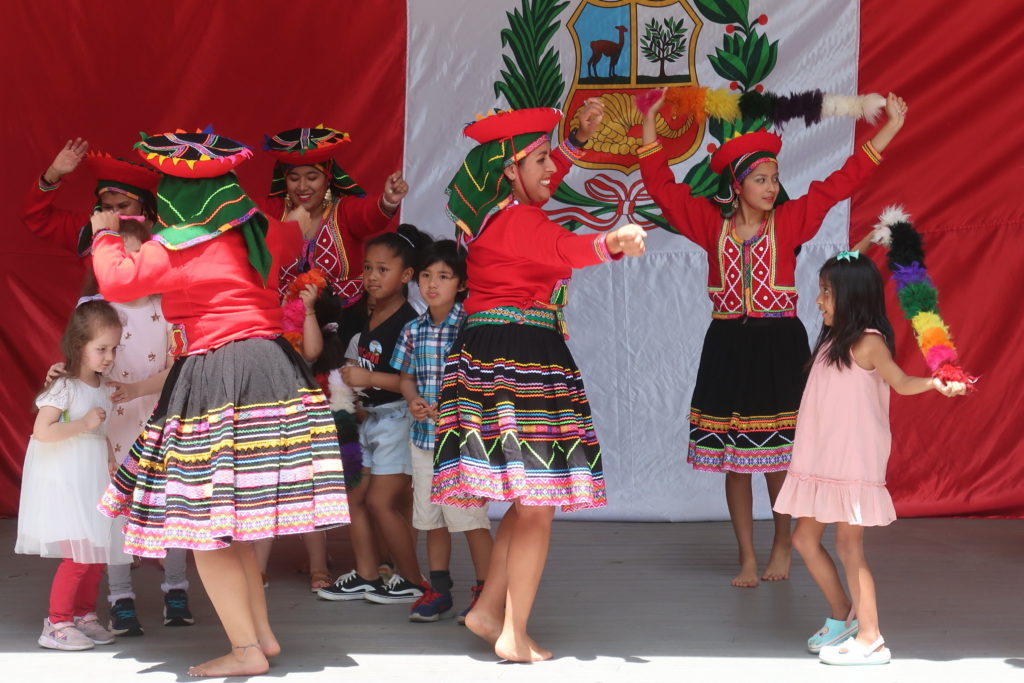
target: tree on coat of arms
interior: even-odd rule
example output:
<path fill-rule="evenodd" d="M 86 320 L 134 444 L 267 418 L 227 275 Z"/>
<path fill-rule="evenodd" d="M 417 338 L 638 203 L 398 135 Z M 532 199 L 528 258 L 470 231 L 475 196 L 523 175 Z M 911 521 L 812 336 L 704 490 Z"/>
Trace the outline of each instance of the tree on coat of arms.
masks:
<path fill-rule="evenodd" d="M 660 24 L 654 17 L 645 27 L 645 32 L 641 39 L 640 45 L 642 53 L 650 62 L 659 64 L 659 78 L 666 78 L 665 62 L 673 63 L 685 54 L 686 46 L 685 37 L 686 29 L 681 22 L 672 17 L 668 17 Z"/>

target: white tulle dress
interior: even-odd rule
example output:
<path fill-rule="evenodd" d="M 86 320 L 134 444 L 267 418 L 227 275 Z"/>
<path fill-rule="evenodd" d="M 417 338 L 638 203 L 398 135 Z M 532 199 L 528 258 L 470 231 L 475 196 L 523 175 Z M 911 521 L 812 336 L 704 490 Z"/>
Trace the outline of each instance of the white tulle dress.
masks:
<path fill-rule="evenodd" d="M 96 429 L 56 442 L 41 442 L 31 437 L 25 459 L 18 518 L 18 531 L 15 552 L 57 558 L 69 558 L 80 563 L 120 564 L 130 562 L 130 557 L 122 553 L 120 535 L 114 527 L 124 520 L 115 521 L 101 514 L 96 506 L 110 481 L 107 466 L 108 449 L 104 423 Z M 37 407 L 52 406 L 62 411 L 61 421 L 72 421 L 82 418 L 96 406 L 111 414 L 110 388 L 103 385 L 94 388 L 77 379 L 61 378 L 36 400 Z"/>

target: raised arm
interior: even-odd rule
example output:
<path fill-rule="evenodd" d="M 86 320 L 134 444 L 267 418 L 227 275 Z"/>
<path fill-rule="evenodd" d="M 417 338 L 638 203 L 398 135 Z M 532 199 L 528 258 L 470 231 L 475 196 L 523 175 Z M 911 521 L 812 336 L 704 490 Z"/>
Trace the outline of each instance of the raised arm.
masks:
<path fill-rule="evenodd" d="M 659 142 L 656 130 L 656 118 L 665 98 L 664 87 L 660 96 L 645 114 L 643 120 L 643 144 L 637 151 L 641 176 L 647 193 L 662 211 L 662 215 L 668 222 L 668 229 L 689 239 L 705 249 L 711 249 L 722 220 L 720 213 L 707 198 L 693 196 L 688 185 L 677 181 L 669 166 L 667 155 Z"/>
<path fill-rule="evenodd" d="M 77 253 L 80 235 L 89 218 L 88 211 L 70 211 L 54 207 L 53 202 L 62 178 L 76 169 L 88 150 L 88 142 L 79 138 L 67 142 L 44 172 L 32 185 L 22 203 L 20 217 L 30 232 L 40 238 L 54 241 L 66 249 Z"/>

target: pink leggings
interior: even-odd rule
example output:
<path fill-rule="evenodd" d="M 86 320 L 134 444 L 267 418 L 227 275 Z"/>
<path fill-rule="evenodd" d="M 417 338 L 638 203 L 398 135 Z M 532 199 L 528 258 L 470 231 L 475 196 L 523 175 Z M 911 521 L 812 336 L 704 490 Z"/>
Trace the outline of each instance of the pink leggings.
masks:
<path fill-rule="evenodd" d="M 81 617 L 95 610 L 100 580 L 101 580 L 106 564 L 84 564 L 65 558 L 57 568 L 51 587 L 49 610 L 50 623 L 70 622 L 75 617 Z"/>

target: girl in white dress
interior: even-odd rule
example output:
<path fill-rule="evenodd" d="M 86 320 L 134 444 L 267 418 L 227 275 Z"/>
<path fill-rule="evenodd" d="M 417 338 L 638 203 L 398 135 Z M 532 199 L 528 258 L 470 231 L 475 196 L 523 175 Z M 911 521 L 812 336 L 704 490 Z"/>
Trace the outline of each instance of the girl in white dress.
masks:
<path fill-rule="evenodd" d="M 55 574 L 51 588 L 48 615 L 38 642 L 42 647 L 64 650 L 82 650 L 113 642 L 115 636 L 100 625 L 95 614 L 99 583 L 106 565 L 131 561 L 124 555 L 112 521 L 100 514 L 95 506 L 109 483 L 109 475 L 115 465 L 106 437 L 106 422 L 112 406 L 101 375 L 112 366 L 123 328 L 115 310 L 104 301 L 89 301 L 75 309 L 61 342 L 67 371 L 36 399 L 37 414 L 24 465 L 15 552 L 63 559 Z"/>

